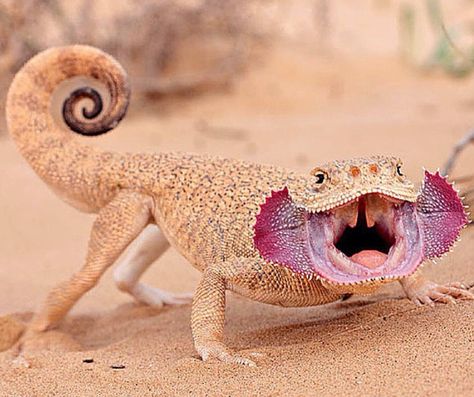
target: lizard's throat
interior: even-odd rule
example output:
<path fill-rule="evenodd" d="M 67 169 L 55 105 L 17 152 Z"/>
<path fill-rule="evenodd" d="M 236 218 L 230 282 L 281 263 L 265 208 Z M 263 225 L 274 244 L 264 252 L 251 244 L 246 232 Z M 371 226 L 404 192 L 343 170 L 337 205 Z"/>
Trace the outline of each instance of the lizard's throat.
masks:
<path fill-rule="evenodd" d="M 261 255 L 267 260 L 281 264 L 296 272 L 312 276 L 316 275 L 328 282 L 338 284 L 352 284 L 374 280 L 387 280 L 404 277 L 414 272 L 423 260 L 422 236 L 417 221 L 415 210 L 415 204 L 394 199 L 374 193 L 361 196 L 343 206 L 321 213 L 312 213 L 296 206 L 289 196 L 287 191 L 283 190 L 272 195 L 262 207 L 262 211 L 257 217 L 254 242 Z"/>

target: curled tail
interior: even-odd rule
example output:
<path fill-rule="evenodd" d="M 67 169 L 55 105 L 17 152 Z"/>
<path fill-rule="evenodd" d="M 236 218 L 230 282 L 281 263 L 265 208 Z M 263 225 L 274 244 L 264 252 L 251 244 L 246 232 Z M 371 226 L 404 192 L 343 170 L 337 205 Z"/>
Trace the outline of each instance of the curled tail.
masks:
<path fill-rule="evenodd" d="M 55 121 L 50 109 L 54 92 L 64 81 L 77 77 L 86 77 L 96 80 L 104 85 L 109 95 L 108 105 L 104 108 L 100 92 L 90 87 L 84 87 L 73 91 L 63 103 L 62 114 L 65 123 L 73 131 L 82 135 L 96 136 L 113 129 L 125 115 L 129 103 L 130 91 L 126 73 L 119 63 L 110 56 L 93 47 L 78 45 L 73 46 L 53 48 L 40 53 L 27 62 L 14 78 L 8 93 L 6 111 L 8 130 L 22 154 L 36 172 L 47 184 L 68 201 L 83 204 L 91 210 L 100 205 L 99 201 L 107 200 L 107 197 L 97 198 L 94 189 L 106 189 L 101 196 L 109 196 L 111 186 L 103 186 L 114 182 L 102 180 L 107 167 L 113 167 L 113 155 L 79 143 L 73 139 L 73 134 Z"/>

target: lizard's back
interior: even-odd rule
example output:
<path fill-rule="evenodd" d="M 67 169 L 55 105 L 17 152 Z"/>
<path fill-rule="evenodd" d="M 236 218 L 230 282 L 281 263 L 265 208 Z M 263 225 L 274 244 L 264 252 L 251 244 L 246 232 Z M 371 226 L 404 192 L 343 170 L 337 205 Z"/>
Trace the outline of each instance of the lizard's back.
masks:
<path fill-rule="evenodd" d="M 281 190 L 290 176 L 289 172 L 279 167 L 255 164 L 247 162 L 204 155 L 171 153 L 162 155 L 162 161 L 160 169 L 160 186 L 155 201 L 156 208 L 155 217 L 158 223 L 172 244 L 194 265 L 202 271 L 209 263 L 228 260 L 231 256 L 251 258 L 258 256 L 253 245 L 253 227 L 261 205 L 272 192 Z"/>

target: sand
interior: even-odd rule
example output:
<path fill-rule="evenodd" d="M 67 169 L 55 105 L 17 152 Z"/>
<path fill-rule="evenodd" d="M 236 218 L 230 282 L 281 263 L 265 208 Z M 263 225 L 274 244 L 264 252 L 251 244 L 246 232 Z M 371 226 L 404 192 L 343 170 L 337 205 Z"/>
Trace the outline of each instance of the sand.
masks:
<path fill-rule="evenodd" d="M 399 285 L 390 285 L 374 295 L 314 308 L 286 309 L 259 304 L 229 293 L 225 342 L 242 353 L 259 352 L 257 369 L 200 360 L 193 348 L 189 324 L 190 306 L 170 307 L 158 310 L 136 304 L 115 288 L 109 270 L 98 287 L 83 298 L 57 330 L 44 336 L 43 350 L 26 352 L 30 367 L 12 359 L 12 352 L 0 353 L 0 396 L 62 396 L 265 395 L 288 396 L 370 395 L 471 396 L 474 389 L 474 302 L 418 308 L 404 298 Z M 94 144 L 117 150 L 176 150 L 209 153 L 306 170 L 327 160 L 378 153 L 400 155 L 405 161 L 405 173 L 419 183 L 423 166 L 433 170 L 444 163 L 451 146 L 471 127 L 474 104 L 474 78 L 455 80 L 436 74 L 421 74 L 402 64 L 397 58 L 381 55 L 359 59 L 350 56 L 320 59 L 309 49 L 279 48 L 246 74 L 233 91 L 210 94 L 195 100 L 132 109 L 129 117 L 109 136 L 94 140 Z M 7 137 L 0 141 L 0 214 L 0 245 L 0 346 L 11 343 L 51 287 L 69 276 L 82 264 L 92 216 L 81 214 L 60 201 L 30 170 Z M 427 265 L 424 272 L 439 283 L 457 280 L 474 285 L 473 247 L 474 228 L 465 230 L 456 251 L 436 265 Z M 172 249 L 144 275 L 148 283 L 173 291 L 192 291 L 200 275 Z M 472 171 L 474 164 L 471 148 L 455 171 L 459 175 Z"/>

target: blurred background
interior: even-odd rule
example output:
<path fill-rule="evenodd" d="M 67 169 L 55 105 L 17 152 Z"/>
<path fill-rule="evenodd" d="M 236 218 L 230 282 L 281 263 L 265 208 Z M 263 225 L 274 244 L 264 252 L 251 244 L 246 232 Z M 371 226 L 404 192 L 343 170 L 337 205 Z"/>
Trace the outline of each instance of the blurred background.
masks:
<path fill-rule="evenodd" d="M 170 95 L 210 91 L 231 85 L 247 70 L 259 66 L 276 44 L 284 44 L 293 48 L 304 47 L 318 57 L 398 57 L 399 61 L 421 69 L 425 73 L 440 70 L 453 77 L 467 77 L 472 71 L 474 21 L 473 2 L 468 0 L 360 0 L 355 3 L 342 0 L 146 0 L 117 0 L 112 3 L 106 0 L 0 0 L 0 67 L 2 87 L 7 87 L 12 74 L 31 56 L 47 47 L 76 43 L 85 43 L 99 47 L 117 57 L 130 73 L 135 93 L 152 99 Z"/>
<path fill-rule="evenodd" d="M 418 184 L 422 177 L 422 166 L 432 170 L 444 165 L 457 142 L 474 127 L 474 1 L 466 0 L 139 0 L 0 0 L 0 105 L 2 109 L 8 87 L 14 73 L 34 54 L 48 47 L 76 43 L 86 43 L 99 47 L 115 56 L 128 71 L 132 84 L 132 102 L 129 114 L 115 131 L 95 139 L 78 137 L 86 143 L 123 151 L 193 151 L 280 165 L 306 172 L 317 165 L 333 159 L 376 154 L 399 155 L 405 162 L 405 173 Z M 0 115 L 0 211 L 3 215 L 0 230 L 1 251 L 0 279 L 8 281 L 0 290 L 0 310 L 32 309 L 35 302 L 26 302 L 18 285 L 23 285 L 38 299 L 59 279 L 68 277 L 80 261 L 74 253 L 83 253 L 92 219 L 61 203 L 33 173 L 17 152 L 6 131 L 2 111 Z M 198 277 L 176 253 L 169 252 L 165 261 L 171 266 L 155 266 L 146 276 L 152 284 L 183 291 L 191 290 Z M 109 279 L 79 304 L 79 308 L 95 303 L 99 295 L 101 304 L 115 306 L 119 299 L 127 301 L 127 297 L 107 292 L 111 287 Z M 453 178 L 473 175 L 474 159 L 472 145 L 462 152 L 452 171 Z M 23 278 L 33 263 L 44 276 L 38 282 Z M 472 202 L 472 179 L 465 178 L 461 187 Z M 187 281 L 174 276 L 175 266 L 186 266 Z M 21 272 L 12 272 L 6 263 L 15 263 Z"/>

